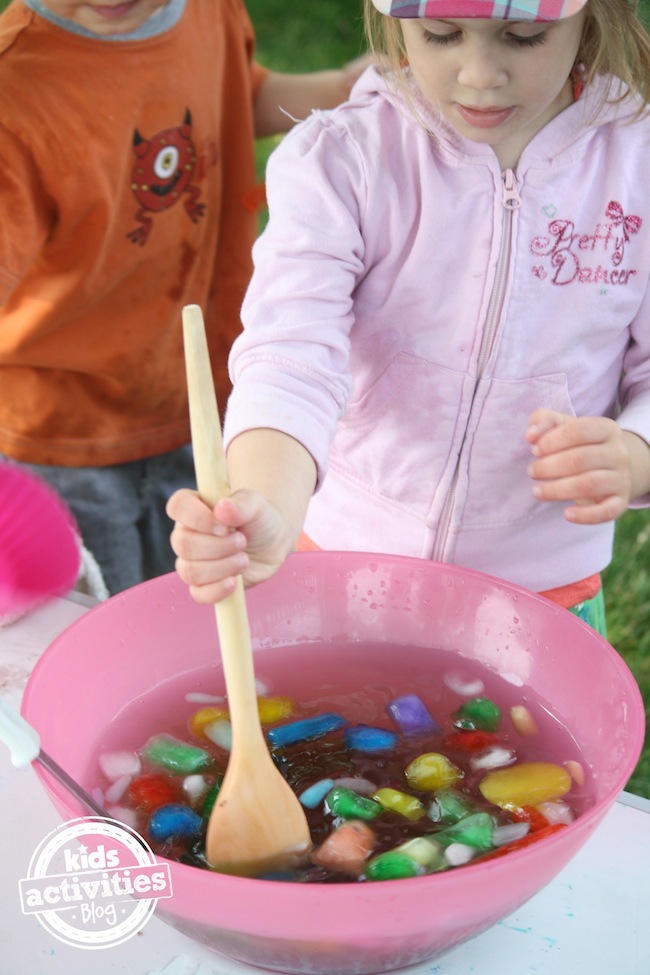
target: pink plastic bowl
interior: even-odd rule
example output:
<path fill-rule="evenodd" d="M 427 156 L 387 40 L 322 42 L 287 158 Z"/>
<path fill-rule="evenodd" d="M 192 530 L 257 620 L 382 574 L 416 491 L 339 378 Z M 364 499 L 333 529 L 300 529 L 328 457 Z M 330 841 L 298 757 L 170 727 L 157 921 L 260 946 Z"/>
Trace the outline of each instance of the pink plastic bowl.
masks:
<path fill-rule="evenodd" d="M 638 760 L 644 733 L 644 713 L 640 693 L 628 668 L 609 644 L 571 614 L 522 589 L 481 574 L 420 560 L 361 553 L 321 553 L 293 555 L 273 580 L 248 592 L 248 605 L 258 670 L 269 671 L 263 655 L 269 647 L 310 643 L 305 652 L 305 688 L 309 684 L 311 648 L 316 658 L 326 644 L 345 642 L 353 656 L 355 641 L 443 648 L 483 664 L 521 682 L 546 701 L 573 734 L 595 773 L 596 804 L 567 828 L 541 842 L 501 858 L 436 875 L 377 883 L 314 886 L 231 877 L 172 862 L 173 897 L 158 902 L 157 915 L 189 936 L 239 961 L 277 971 L 326 975 L 360 975 L 400 968 L 435 957 L 499 921 L 547 884 L 589 838 L 626 783 Z M 90 762 L 106 727 L 127 706 L 171 678 L 205 669 L 207 661 L 216 660 L 214 610 L 194 604 L 174 573 L 119 594 L 79 619 L 50 646 L 33 672 L 24 697 L 23 714 L 40 732 L 44 748 L 87 788 L 97 781 Z M 36 769 L 65 820 L 84 812 L 52 778 Z M 142 728 L 145 736 L 159 729 Z"/>

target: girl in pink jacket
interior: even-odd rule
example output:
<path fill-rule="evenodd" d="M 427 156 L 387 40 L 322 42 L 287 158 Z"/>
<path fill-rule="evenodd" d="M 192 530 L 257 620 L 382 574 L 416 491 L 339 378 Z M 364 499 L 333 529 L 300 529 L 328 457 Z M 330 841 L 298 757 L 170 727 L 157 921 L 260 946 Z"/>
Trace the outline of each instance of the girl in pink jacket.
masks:
<path fill-rule="evenodd" d="M 199 602 L 216 602 L 232 591 L 238 572 L 248 586 L 269 577 L 296 546 L 395 553 L 452 562 L 511 580 L 571 608 L 587 605 L 592 623 L 603 626 L 600 572 L 611 559 L 614 521 L 633 503 L 644 504 L 650 492 L 650 186 L 644 176 L 650 156 L 650 41 L 628 0 L 426 0 L 366 0 L 366 22 L 372 46 L 388 55 L 360 79 L 348 103 L 329 113 L 316 113 L 293 130 L 273 156 L 268 170 L 269 226 L 254 248 L 255 271 L 243 308 L 244 332 L 233 347 L 229 364 L 234 385 L 224 426 L 232 496 L 210 510 L 187 490 L 169 499 L 178 571 Z"/>

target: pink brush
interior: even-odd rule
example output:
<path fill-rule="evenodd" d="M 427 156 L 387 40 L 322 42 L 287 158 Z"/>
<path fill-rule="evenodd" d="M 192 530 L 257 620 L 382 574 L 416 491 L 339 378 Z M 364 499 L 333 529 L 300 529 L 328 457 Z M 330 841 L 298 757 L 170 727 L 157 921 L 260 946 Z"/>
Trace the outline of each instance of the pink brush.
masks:
<path fill-rule="evenodd" d="M 74 520 L 66 505 L 47 483 L 23 468 L 10 463 L 0 462 L 0 623 L 12 622 L 51 596 L 59 595 L 71 589 L 78 578 L 81 559 L 81 544 Z"/>

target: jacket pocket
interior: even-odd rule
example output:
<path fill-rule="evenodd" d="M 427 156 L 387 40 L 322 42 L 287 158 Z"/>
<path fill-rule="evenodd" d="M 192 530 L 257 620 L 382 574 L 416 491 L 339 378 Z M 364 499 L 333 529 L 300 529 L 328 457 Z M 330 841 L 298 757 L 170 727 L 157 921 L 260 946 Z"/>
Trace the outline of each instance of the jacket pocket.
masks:
<path fill-rule="evenodd" d="M 479 383 L 459 467 L 453 523 L 474 529 L 512 525 L 539 515 L 541 502 L 532 496 L 534 483 L 526 471 L 533 458 L 530 444 L 524 439 L 530 416 L 534 410 L 544 407 L 575 416 L 570 397 L 565 374 L 558 373 L 516 381 L 483 380 Z"/>
<path fill-rule="evenodd" d="M 462 404 L 467 378 L 464 374 L 401 352 L 392 360 L 384 371 L 351 402 L 339 426 L 330 460 L 331 467 L 361 489 L 415 511 L 425 517 L 429 510 L 432 498 L 440 487 L 462 432 Z"/>

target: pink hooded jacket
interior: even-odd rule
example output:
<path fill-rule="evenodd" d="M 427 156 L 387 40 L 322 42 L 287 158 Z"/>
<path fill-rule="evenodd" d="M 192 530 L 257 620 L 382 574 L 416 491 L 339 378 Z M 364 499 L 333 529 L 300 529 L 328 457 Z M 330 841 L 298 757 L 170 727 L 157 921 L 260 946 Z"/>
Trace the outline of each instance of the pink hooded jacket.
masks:
<path fill-rule="evenodd" d="M 563 504 L 536 501 L 527 469 L 532 455 L 524 437 L 531 411 L 543 406 L 570 414 L 615 416 L 623 427 L 650 441 L 650 181 L 650 119 L 633 121 L 635 107 L 606 106 L 591 123 L 599 85 L 551 121 L 523 152 L 516 171 L 501 172 L 492 148 L 463 139 L 414 94 L 411 106 L 371 68 L 359 81 L 347 106 L 313 115 L 289 134 L 271 158 L 267 183 L 271 222 L 253 250 L 256 268 L 243 308 L 244 331 L 231 350 L 230 369 L 235 388 L 227 409 L 225 442 L 246 429 L 271 426 L 293 436 L 309 450 L 318 465 L 319 487 L 311 502 L 304 530 L 324 548 L 396 553 L 452 562 L 505 578 L 539 592 L 568 584 L 600 571 L 610 560 L 614 525 L 575 526 L 563 519 Z"/>

